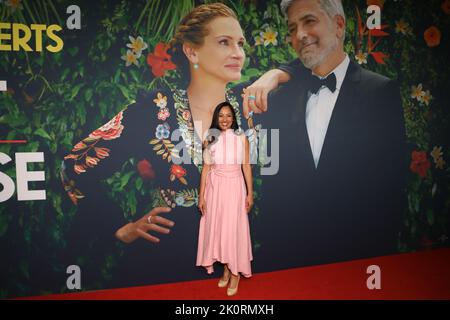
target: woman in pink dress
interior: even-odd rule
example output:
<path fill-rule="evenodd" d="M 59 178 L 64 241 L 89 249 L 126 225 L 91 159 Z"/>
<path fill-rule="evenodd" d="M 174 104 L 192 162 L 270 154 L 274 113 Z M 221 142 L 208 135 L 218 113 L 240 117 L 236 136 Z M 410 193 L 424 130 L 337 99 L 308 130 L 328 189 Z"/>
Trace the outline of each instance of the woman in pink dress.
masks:
<path fill-rule="evenodd" d="M 200 222 L 197 258 L 196 266 L 204 266 L 210 275 L 213 271 L 213 263 L 218 262 L 224 264 L 224 273 L 218 284 L 220 288 L 229 285 L 226 293 L 230 296 L 237 293 L 240 274 L 247 278 L 251 276 L 251 262 L 253 258 L 251 244 L 248 215 L 253 205 L 253 187 L 251 166 L 249 162 L 249 142 L 243 133 L 238 133 L 239 128 L 236 119 L 235 113 L 229 102 L 223 102 L 216 107 L 208 137 L 204 145 L 204 160 L 201 177 L 198 205 L 202 215 Z"/>

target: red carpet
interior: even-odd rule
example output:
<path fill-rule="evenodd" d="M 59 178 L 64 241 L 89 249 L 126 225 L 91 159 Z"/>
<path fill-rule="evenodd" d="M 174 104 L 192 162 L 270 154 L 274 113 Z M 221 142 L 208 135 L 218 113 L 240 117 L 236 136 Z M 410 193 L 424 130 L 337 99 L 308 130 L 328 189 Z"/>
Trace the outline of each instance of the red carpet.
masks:
<path fill-rule="evenodd" d="M 58 300 L 79 299 L 145 299 L 198 300 L 211 299 L 218 300 L 229 299 L 257 300 L 265 299 L 282 300 L 295 299 L 359 299 L 363 300 L 372 299 L 431 299 L 450 300 L 450 249 L 438 249 L 436 250 L 374 258 L 333 264 L 256 274 L 250 279 L 241 278 L 238 294 L 231 298 L 226 297 L 226 289 L 217 288 L 218 273 L 214 279 L 148 286 L 77 293 L 25 298 L 29 299 L 54 299 Z M 370 265 L 378 265 L 381 270 L 381 290 L 369 290 L 366 285 L 367 278 L 371 276 L 365 272 Z"/>

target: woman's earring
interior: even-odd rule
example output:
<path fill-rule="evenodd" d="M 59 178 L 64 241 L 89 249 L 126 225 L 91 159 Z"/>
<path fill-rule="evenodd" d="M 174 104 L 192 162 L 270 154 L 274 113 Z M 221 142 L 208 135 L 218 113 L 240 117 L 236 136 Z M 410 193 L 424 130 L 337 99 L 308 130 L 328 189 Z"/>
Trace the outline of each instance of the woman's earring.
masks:
<path fill-rule="evenodd" d="M 193 66 L 194 69 L 198 69 L 199 67 L 200 66 L 196 63 L 194 63 Z"/>

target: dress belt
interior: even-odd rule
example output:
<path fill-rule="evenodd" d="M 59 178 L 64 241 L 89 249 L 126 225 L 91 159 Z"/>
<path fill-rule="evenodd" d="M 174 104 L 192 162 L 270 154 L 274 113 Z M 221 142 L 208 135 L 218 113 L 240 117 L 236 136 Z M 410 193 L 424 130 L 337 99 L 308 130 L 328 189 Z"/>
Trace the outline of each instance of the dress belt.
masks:
<path fill-rule="evenodd" d="M 219 176 L 228 177 L 237 177 L 243 174 L 242 173 L 240 166 L 239 168 L 233 169 L 226 169 L 228 170 L 214 168 L 209 171 L 209 173 L 212 173 Z"/>

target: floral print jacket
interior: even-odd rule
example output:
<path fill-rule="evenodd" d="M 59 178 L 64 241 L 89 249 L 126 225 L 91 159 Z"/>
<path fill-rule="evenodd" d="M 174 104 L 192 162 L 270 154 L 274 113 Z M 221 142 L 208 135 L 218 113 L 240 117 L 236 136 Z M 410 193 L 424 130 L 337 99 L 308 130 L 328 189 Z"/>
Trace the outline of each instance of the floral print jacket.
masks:
<path fill-rule="evenodd" d="M 75 205 L 87 198 L 96 196 L 87 194 L 87 190 L 91 187 L 94 180 L 105 179 L 109 175 L 119 170 L 121 165 L 129 158 L 134 157 L 138 162 L 137 170 L 144 179 L 150 179 L 155 181 L 154 185 L 159 191 L 160 198 L 151 200 L 164 200 L 159 202 L 173 208 L 177 206 L 190 207 L 197 203 L 197 189 L 201 171 L 202 147 L 200 139 L 195 131 L 185 90 L 164 91 L 159 90 L 141 95 L 138 101 L 121 111 L 105 124 L 92 132 L 85 138 L 74 146 L 70 153 L 64 157 L 61 174 L 61 179 L 68 194 Z M 234 97 L 227 92 L 227 99 L 233 104 L 240 125 L 241 121 L 239 105 Z M 143 170 L 152 170 L 152 175 L 144 175 Z M 183 151 L 188 153 L 182 157 L 179 153 Z M 167 198 L 163 195 L 172 195 Z M 179 140 L 174 142 L 171 138 Z"/>
<path fill-rule="evenodd" d="M 83 250 L 93 245 L 80 243 L 86 239 L 96 238 L 108 245 L 115 241 L 114 233 L 130 221 L 135 221 L 155 207 L 166 206 L 173 208 L 171 213 L 162 215 L 174 221 L 176 225 L 170 235 L 154 234 L 163 240 L 157 245 L 146 243 L 145 250 L 170 250 L 170 246 L 182 246 L 185 253 L 195 257 L 199 214 L 197 207 L 198 190 L 202 163 L 202 144 L 194 129 L 186 92 L 177 88 L 173 91 L 165 90 L 157 90 L 140 94 L 135 102 L 121 111 L 105 124 L 92 132 L 74 146 L 70 153 L 65 156 L 60 174 L 66 192 L 77 208 L 75 219 L 79 225 L 72 227 L 74 234 L 72 241 Z M 131 177 L 136 177 L 136 184 L 131 186 L 133 193 L 137 187 L 143 196 L 139 200 L 133 200 L 133 194 L 127 194 L 125 186 Z M 235 109 L 239 125 L 241 121 L 239 104 L 232 91 L 227 91 L 227 98 Z M 137 202 L 130 213 L 130 206 L 122 205 L 127 197 L 131 197 L 127 203 Z M 135 172 L 122 173 L 125 167 Z M 159 254 L 154 252 L 150 254 L 157 258 Z"/>

